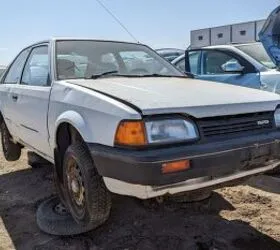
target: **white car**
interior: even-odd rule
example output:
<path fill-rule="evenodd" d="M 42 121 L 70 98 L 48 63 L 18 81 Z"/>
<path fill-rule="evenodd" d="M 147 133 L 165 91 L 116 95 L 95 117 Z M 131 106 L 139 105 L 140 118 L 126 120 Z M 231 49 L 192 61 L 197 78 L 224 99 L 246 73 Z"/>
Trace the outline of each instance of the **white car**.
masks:
<path fill-rule="evenodd" d="M 55 165 L 54 171 L 57 189 L 61 199 L 77 223 L 85 231 L 100 225 L 108 218 L 111 207 L 111 192 L 143 199 L 226 186 L 247 177 L 274 169 L 277 165 L 280 154 L 280 99 L 278 95 L 258 90 L 191 79 L 184 75 L 150 48 L 142 44 L 84 39 L 65 39 L 61 38 L 37 43 L 23 49 L 7 69 L 1 80 L 0 91 L 1 132 L 4 156 L 9 161 L 14 161 L 20 158 L 22 147 L 26 147 Z M 145 74 L 142 70 L 146 65 L 139 66 L 139 72 L 134 68 L 131 72 L 124 59 L 129 53 L 133 59 L 133 53 L 152 59 L 148 63 L 155 62 L 154 71 Z M 64 229 L 58 229 L 54 232 L 59 234 Z M 54 231 L 55 226 L 47 226 Z M 144 65 L 148 60 L 141 60 Z"/>

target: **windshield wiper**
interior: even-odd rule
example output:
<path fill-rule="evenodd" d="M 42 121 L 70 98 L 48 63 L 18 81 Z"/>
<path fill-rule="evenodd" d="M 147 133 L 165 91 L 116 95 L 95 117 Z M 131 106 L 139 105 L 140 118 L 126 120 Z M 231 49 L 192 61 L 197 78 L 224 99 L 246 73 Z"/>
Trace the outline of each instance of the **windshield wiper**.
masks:
<path fill-rule="evenodd" d="M 183 73 L 186 75 L 167 75 L 155 73 L 151 74 L 139 75 L 141 77 L 183 77 L 183 78 L 187 77 L 194 78 L 194 75 L 190 73 Z"/>
<path fill-rule="evenodd" d="M 140 77 L 138 78 L 145 77 L 176 77 L 185 78 L 189 77 L 190 78 L 194 78 L 194 75 L 190 73 L 185 73 L 185 75 L 167 75 L 155 73 L 151 74 L 137 74 L 133 75 L 127 74 L 118 74 L 117 75 L 118 71 L 107 71 L 109 72 L 104 72 L 100 74 L 91 75 L 90 77 L 86 77 L 86 79 L 97 79 L 104 76 L 109 75 L 121 77 L 132 77 L 130 78 L 136 77 Z"/>
<path fill-rule="evenodd" d="M 100 74 L 96 74 L 92 75 L 89 77 L 86 78 L 88 79 L 97 79 L 103 76 L 110 75 L 118 73 L 118 71 L 117 70 L 114 70 L 110 71 L 104 72 Z"/>

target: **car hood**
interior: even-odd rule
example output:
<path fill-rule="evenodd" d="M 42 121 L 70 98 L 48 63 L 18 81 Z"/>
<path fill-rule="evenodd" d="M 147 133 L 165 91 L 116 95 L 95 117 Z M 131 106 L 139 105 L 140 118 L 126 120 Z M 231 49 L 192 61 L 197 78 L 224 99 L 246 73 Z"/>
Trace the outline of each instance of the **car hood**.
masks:
<path fill-rule="evenodd" d="M 278 6 L 268 17 L 262 29 L 259 34 L 259 38 L 271 59 L 279 69 L 280 65 L 280 46 L 279 42 L 280 34 L 280 6 Z"/>
<path fill-rule="evenodd" d="M 131 104 L 138 107 L 144 115 L 168 113 L 186 113 L 195 117 L 204 117 L 266 111 L 274 110 L 280 102 L 279 95 L 263 91 L 247 88 L 201 80 L 174 77 L 168 78 L 162 77 L 140 78 L 112 77 L 93 80 L 68 80 L 67 82 L 100 92 L 104 94 Z"/>

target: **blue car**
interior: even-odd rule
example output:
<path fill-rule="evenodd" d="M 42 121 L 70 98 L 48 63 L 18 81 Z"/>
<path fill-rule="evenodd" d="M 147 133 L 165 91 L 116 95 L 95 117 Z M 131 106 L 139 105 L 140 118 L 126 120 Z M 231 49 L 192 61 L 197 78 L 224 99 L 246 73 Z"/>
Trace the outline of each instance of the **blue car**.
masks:
<path fill-rule="evenodd" d="M 195 78 L 231 84 L 274 92 L 280 94 L 280 71 L 278 70 L 280 65 L 280 51 L 279 47 L 280 21 L 279 7 L 275 10 L 274 10 L 268 18 L 259 34 L 260 42 L 249 43 L 245 44 L 238 44 L 222 45 L 208 46 L 200 48 L 188 49 L 185 54 L 184 54 L 172 61 L 172 63 L 182 71 L 189 72 L 193 74 Z"/>

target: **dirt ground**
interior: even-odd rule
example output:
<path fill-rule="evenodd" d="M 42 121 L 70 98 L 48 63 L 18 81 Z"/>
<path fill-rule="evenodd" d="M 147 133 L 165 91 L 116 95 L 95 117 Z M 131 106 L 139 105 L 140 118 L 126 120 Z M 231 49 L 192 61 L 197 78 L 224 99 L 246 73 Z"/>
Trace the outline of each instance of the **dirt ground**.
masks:
<path fill-rule="evenodd" d="M 133 198 L 113 195 L 113 205 L 110 218 L 106 224 L 94 231 L 79 236 L 67 237 L 50 236 L 40 231 L 37 226 L 35 216 L 37 206 L 41 201 L 55 193 L 52 181 L 52 169 L 48 166 L 35 169 L 31 169 L 27 164 L 25 152 L 19 162 L 9 163 L 4 160 L 0 151 L 0 249 L 33 249 L 44 250 L 48 249 L 59 250 L 66 249 L 70 250 L 79 249 L 161 249 L 247 249 L 280 249 L 280 179 L 268 176 L 256 176 L 244 185 L 230 188 L 221 189 L 214 192 L 210 199 L 201 202 L 180 204 L 170 202 L 166 202 L 160 205 L 154 201 L 143 202 Z"/>

